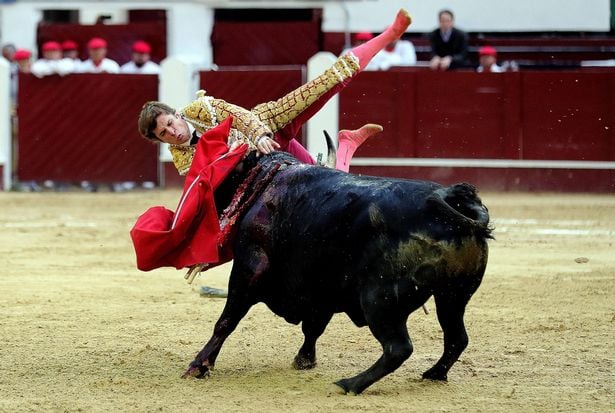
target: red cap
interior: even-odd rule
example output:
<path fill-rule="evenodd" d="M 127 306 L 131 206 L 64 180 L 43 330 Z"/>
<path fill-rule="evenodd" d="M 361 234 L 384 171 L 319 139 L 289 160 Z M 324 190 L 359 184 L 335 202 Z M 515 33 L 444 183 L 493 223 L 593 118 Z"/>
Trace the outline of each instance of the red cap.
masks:
<path fill-rule="evenodd" d="M 490 46 L 484 46 L 479 49 L 479 55 L 486 55 L 496 57 L 497 55 L 497 51 L 494 47 Z"/>
<path fill-rule="evenodd" d="M 356 32 L 355 39 L 358 40 L 367 41 L 372 39 L 374 37 L 372 33 L 370 32 L 358 32 L 357 34 Z"/>
<path fill-rule="evenodd" d="M 14 55 L 13 59 L 17 61 L 18 60 L 25 60 L 30 58 L 31 57 L 31 53 L 29 50 L 25 49 L 17 49 L 14 54 Z"/>
<path fill-rule="evenodd" d="M 151 47 L 147 42 L 139 40 L 139 41 L 134 42 L 132 46 L 132 51 L 136 53 L 151 53 Z"/>
<path fill-rule="evenodd" d="M 107 43 L 104 39 L 100 38 L 92 38 L 88 43 L 87 45 L 88 49 L 92 49 L 107 48 Z"/>
<path fill-rule="evenodd" d="M 42 51 L 60 51 L 61 49 L 61 47 L 59 43 L 55 41 L 48 41 L 42 44 Z"/>
<path fill-rule="evenodd" d="M 77 43 L 71 40 L 65 40 L 61 45 L 61 46 L 64 51 L 73 50 L 77 50 L 78 47 Z"/>

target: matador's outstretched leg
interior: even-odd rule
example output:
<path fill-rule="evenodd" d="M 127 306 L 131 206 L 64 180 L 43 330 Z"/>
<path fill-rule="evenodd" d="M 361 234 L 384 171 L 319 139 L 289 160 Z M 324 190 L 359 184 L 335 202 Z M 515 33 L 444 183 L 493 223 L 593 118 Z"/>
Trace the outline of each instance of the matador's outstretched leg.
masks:
<path fill-rule="evenodd" d="M 296 137 L 302 125 L 306 122 L 333 96 L 342 90 L 370 61 L 378 52 L 391 42 L 401 37 L 411 22 L 410 14 L 402 8 L 397 14 L 394 22 L 384 32 L 367 42 L 350 50 L 349 52 L 337 59 L 335 63 L 322 74 L 276 101 L 268 102 L 256 106 L 252 111 L 274 131 L 276 141 L 280 144 L 282 150 L 287 150 L 290 142 Z M 304 152 L 311 158 L 305 149 L 301 147 Z M 298 145 L 294 145 L 293 150 L 297 150 Z"/>

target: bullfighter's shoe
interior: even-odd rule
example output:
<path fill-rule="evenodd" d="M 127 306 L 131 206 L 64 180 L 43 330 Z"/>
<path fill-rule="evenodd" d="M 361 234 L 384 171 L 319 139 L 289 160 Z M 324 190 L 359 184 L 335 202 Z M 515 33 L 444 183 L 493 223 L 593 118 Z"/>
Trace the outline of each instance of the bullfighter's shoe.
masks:
<path fill-rule="evenodd" d="M 367 124 L 356 130 L 341 130 L 338 134 L 338 146 L 336 160 L 336 169 L 348 172 L 351 159 L 359 146 L 367 139 L 383 131 L 383 126 L 376 124 Z"/>

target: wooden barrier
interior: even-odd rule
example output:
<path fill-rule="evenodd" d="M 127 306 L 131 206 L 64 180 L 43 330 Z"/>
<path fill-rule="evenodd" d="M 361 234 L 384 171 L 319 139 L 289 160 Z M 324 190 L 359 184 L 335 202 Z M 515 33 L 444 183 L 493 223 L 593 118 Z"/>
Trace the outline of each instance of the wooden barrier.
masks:
<path fill-rule="evenodd" d="M 354 129 L 368 122 L 383 124 L 384 132 L 361 147 L 352 163 L 351 172 L 367 174 L 429 179 L 444 183 L 469 181 L 484 189 L 507 190 L 612 192 L 615 188 L 615 70 L 549 71 L 485 74 L 466 72 L 435 73 L 428 70 L 397 68 L 386 72 L 364 72 L 340 94 L 340 128 Z M 91 180 L 100 182 L 157 180 L 157 148 L 139 137 L 136 128 L 136 117 L 143 102 L 157 98 L 157 78 L 137 75 L 99 75 L 82 74 L 41 79 L 28 76 L 20 77 L 18 180 Z M 201 85 L 212 95 L 246 107 L 282 96 L 303 82 L 304 75 L 300 66 L 295 68 L 241 71 L 237 69 L 201 73 Z M 183 182 L 170 164 L 166 184 Z"/>
<path fill-rule="evenodd" d="M 146 181 L 158 181 L 158 170 L 157 147 L 139 136 L 137 128 L 137 116 L 144 102 L 157 98 L 158 77 L 154 75 L 73 74 L 63 77 L 51 76 L 40 79 L 28 74 L 20 74 L 18 102 L 18 157 L 17 176 L 19 180 L 42 180 L 74 181 L 87 180 L 95 182 Z"/>
<path fill-rule="evenodd" d="M 447 183 L 468 179 L 482 187 L 499 190 L 537 190 L 609 192 L 615 190 L 615 104 L 615 71 L 524 72 L 493 74 L 458 72 L 437 73 L 429 71 L 396 69 L 388 72 L 368 72 L 361 74 L 340 96 L 340 128 L 356 128 L 367 122 L 381 123 L 385 128 L 382 136 L 367 142 L 357 153 L 350 172 L 430 179 Z"/>

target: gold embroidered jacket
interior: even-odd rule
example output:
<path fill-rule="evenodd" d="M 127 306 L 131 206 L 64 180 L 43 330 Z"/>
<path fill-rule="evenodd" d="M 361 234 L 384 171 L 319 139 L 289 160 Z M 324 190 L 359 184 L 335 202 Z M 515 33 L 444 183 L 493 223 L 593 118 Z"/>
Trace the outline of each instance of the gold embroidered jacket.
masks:
<path fill-rule="evenodd" d="M 262 135 L 272 137 L 275 132 L 283 128 L 326 93 L 333 88 L 359 72 L 359 61 L 353 54 L 346 54 L 336 60 L 334 64 L 318 77 L 296 89 L 278 100 L 264 103 L 258 105 L 250 111 L 241 107 L 207 95 L 202 91 L 197 92 L 197 99 L 179 111 L 185 120 L 194 126 L 198 133 L 201 134 L 217 125 L 231 114 L 234 118 L 228 142 L 229 146 L 238 140 L 249 145 L 249 150 L 256 149 L 255 142 Z M 194 156 L 195 146 L 170 145 L 170 150 L 173 157 L 173 161 L 180 175 L 185 175 L 189 169 Z"/>

